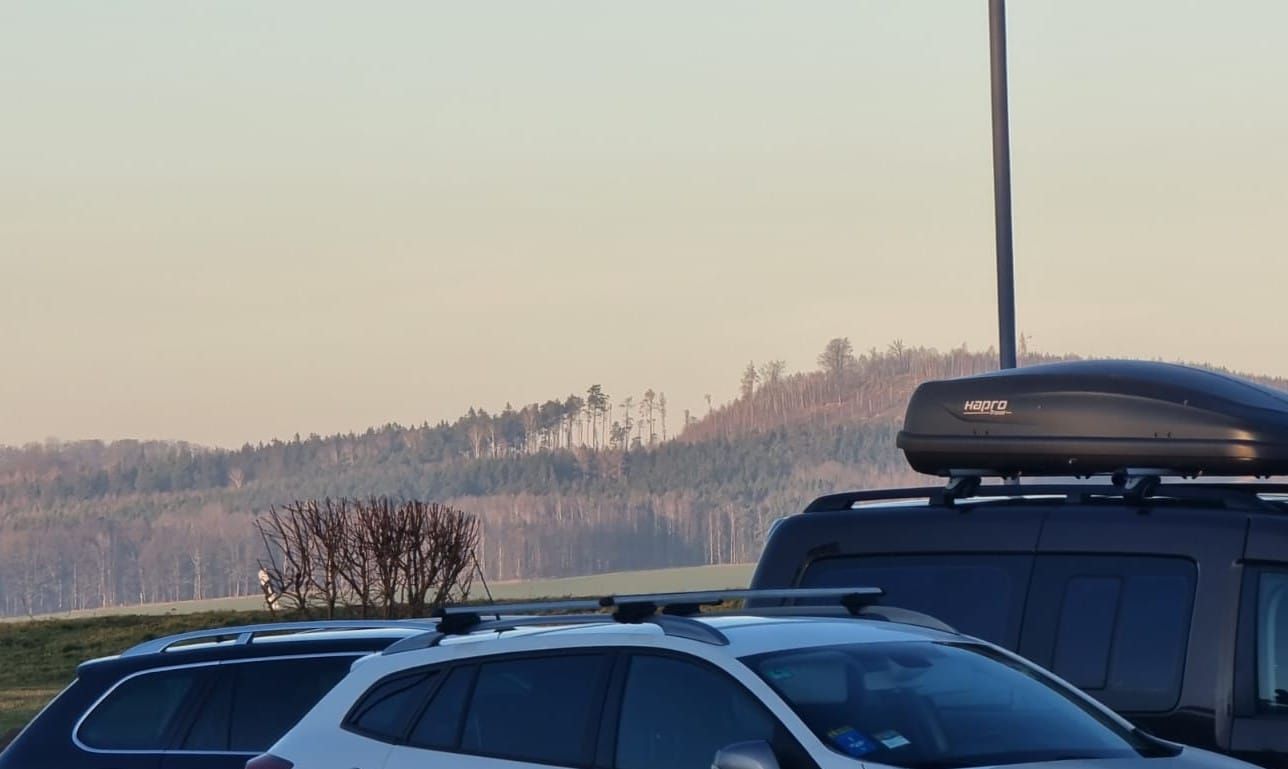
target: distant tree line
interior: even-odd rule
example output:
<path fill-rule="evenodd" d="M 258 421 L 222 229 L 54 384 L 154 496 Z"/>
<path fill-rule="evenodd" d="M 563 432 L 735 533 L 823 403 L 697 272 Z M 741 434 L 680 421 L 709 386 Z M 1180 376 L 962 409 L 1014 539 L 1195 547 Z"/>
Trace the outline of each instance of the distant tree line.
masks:
<path fill-rule="evenodd" d="M 911 481 L 912 475 L 893 449 L 894 423 L 869 425 L 794 426 L 751 435 L 689 443 L 672 441 L 644 451 L 561 450 L 529 456 L 489 458 L 425 465 L 400 461 L 273 482 L 258 482 L 239 489 L 97 499 L 59 507 L 57 514 L 10 519 L 0 524 L 0 610 L 7 614 L 47 613 L 106 606 L 258 594 L 257 570 L 264 548 L 254 525 L 257 515 L 286 498 L 391 495 L 412 500 L 438 496 L 445 504 L 478 516 L 478 558 L 488 580 L 571 575 L 615 570 L 754 560 L 765 530 L 775 517 L 799 510 L 810 497 L 843 486 Z"/>
<path fill-rule="evenodd" d="M 738 397 L 701 415 L 685 414 L 678 436 L 666 428 L 664 397 L 646 392 L 609 408 L 600 388 L 569 398 L 491 415 L 476 409 L 450 425 L 382 428 L 361 434 L 276 442 L 229 452 L 204 450 L 182 444 L 89 442 L 0 450 L 0 614 L 44 613 L 122 604 L 258 594 L 257 570 L 265 548 L 253 522 L 284 500 L 358 498 L 434 499 L 477 517 L 477 557 L 487 578 L 509 579 L 584 574 L 600 571 L 754 560 L 771 521 L 800 509 L 813 497 L 836 489 L 918 482 L 893 445 L 907 397 L 919 381 L 991 370 L 996 356 L 963 348 L 941 352 L 896 343 L 860 354 L 842 337 L 825 344 L 812 371 L 789 373 L 781 360 L 749 365 L 737 373 Z M 139 490 L 126 479 L 169 477 L 162 490 Z M 1027 363 L 1055 359 L 1023 352 Z M 102 491 L 104 474 L 121 485 Z M 1257 378 L 1283 388 L 1285 381 Z"/>
<path fill-rule="evenodd" d="M 0 447 L 0 516 L 9 511 L 105 497 L 240 488 L 257 481 L 270 481 L 309 475 L 321 468 L 365 467 L 398 460 L 429 464 L 459 460 L 523 456 L 566 449 L 627 450 L 654 446 L 668 438 L 667 396 L 649 388 L 638 401 L 629 396 L 616 405 L 597 383 L 588 388 L 584 397 L 575 394 L 515 409 L 508 404 L 496 414 L 474 407 L 454 422 L 408 428 L 392 423 L 360 434 L 311 435 L 228 450 L 202 448 L 186 442 L 122 440 L 107 443 L 95 440 L 33 444 L 20 448 Z"/>

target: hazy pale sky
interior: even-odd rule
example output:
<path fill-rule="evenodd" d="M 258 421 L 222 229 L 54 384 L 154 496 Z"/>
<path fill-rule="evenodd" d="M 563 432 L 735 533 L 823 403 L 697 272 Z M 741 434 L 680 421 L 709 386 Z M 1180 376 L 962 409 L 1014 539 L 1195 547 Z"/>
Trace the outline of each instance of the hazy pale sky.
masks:
<path fill-rule="evenodd" d="M 473 404 L 495 409 L 603 385 L 613 399 L 651 387 L 667 392 L 673 415 L 730 397 L 746 361 L 785 358 L 791 370 L 809 368 L 829 336 L 849 336 L 859 350 L 900 338 L 911 345 L 988 347 L 996 339 L 986 0 L 437 3 L 58 2 L 0 3 L 0 444 L 59 438 L 173 437 L 218 445 L 454 417 Z M 1288 8 L 1283 1 L 1011 0 L 1009 17 L 1018 325 L 1041 351 L 1197 360 L 1288 376 L 1283 301 L 1288 275 L 1288 62 L 1282 43 Z"/>

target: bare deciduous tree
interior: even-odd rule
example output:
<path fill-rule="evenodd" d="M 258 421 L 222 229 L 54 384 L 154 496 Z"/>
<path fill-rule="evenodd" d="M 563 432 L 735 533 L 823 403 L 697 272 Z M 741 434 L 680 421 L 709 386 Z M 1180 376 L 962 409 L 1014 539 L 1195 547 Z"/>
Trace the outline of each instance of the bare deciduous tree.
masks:
<path fill-rule="evenodd" d="M 296 504 L 295 511 L 304 518 L 305 527 L 315 546 L 315 567 L 310 575 L 312 588 L 321 599 L 328 618 L 334 618 L 336 609 L 343 596 L 345 581 L 340 578 L 345 567 L 349 522 L 348 501 L 344 499 L 336 501 L 326 498 L 320 504 L 316 501 Z"/>
<path fill-rule="evenodd" d="M 464 598 L 473 579 L 469 568 L 473 563 L 473 555 L 478 543 L 478 524 L 475 518 L 461 511 L 437 504 L 412 501 L 400 505 L 398 517 L 403 527 L 405 544 L 401 561 L 407 605 L 411 616 L 425 616 L 427 612 L 440 606 L 456 591 Z"/>
<path fill-rule="evenodd" d="M 264 543 L 267 559 L 259 563 L 268 574 L 270 582 L 280 596 L 288 601 L 297 612 L 307 613 L 310 602 L 315 553 L 313 541 L 304 518 L 300 513 L 300 502 L 280 509 L 271 506 L 267 516 L 257 519 L 255 525 Z"/>

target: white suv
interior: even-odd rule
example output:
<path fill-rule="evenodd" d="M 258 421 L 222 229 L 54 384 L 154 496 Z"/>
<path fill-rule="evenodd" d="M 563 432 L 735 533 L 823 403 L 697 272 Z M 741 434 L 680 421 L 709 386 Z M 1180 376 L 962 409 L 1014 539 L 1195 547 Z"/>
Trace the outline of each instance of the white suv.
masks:
<path fill-rule="evenodd" d="M 1150 738 L 1072 687 L 998 647 L 942 629 L 888 620 L 908 615 L 870 604 L 881 592 L 869 588 L 632 596 L 541 605 L 487 607 L 496 620 L 478 616 L 479 607 L 447 609 L 438 631 L 407 639 L 355 663 L 350 674 L 265 755 L 251 761 L 246 769 L 520 769 L 527 766 L 601 769 L 857 769 L 860 763 L 932 769 L 1077 760 L 1084 767 L 1179 769 L 1194 767 L 1249 767 L 1236 760 Z M 698 606 L 735 596 L 790 601 L 842 600 L 845 612 L 822 606 L 794 606 L 699 614 Z M 614 613 L 506 618 L 500 615 L 540 608 L 579 610 L 609 607 Z"/>

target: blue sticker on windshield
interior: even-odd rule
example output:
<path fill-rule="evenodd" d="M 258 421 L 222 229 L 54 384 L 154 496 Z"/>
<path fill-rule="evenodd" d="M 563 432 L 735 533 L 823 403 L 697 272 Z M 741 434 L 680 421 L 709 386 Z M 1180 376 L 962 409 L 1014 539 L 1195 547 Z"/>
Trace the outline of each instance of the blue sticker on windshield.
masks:
<path fill-rule="evenodd" d="M 838 749 L 850 756 L 857 758 L 867 755 L 878 748 L 877 744 L 850 726 L 845 726 L 828 732 L 828 737 Z"/>

